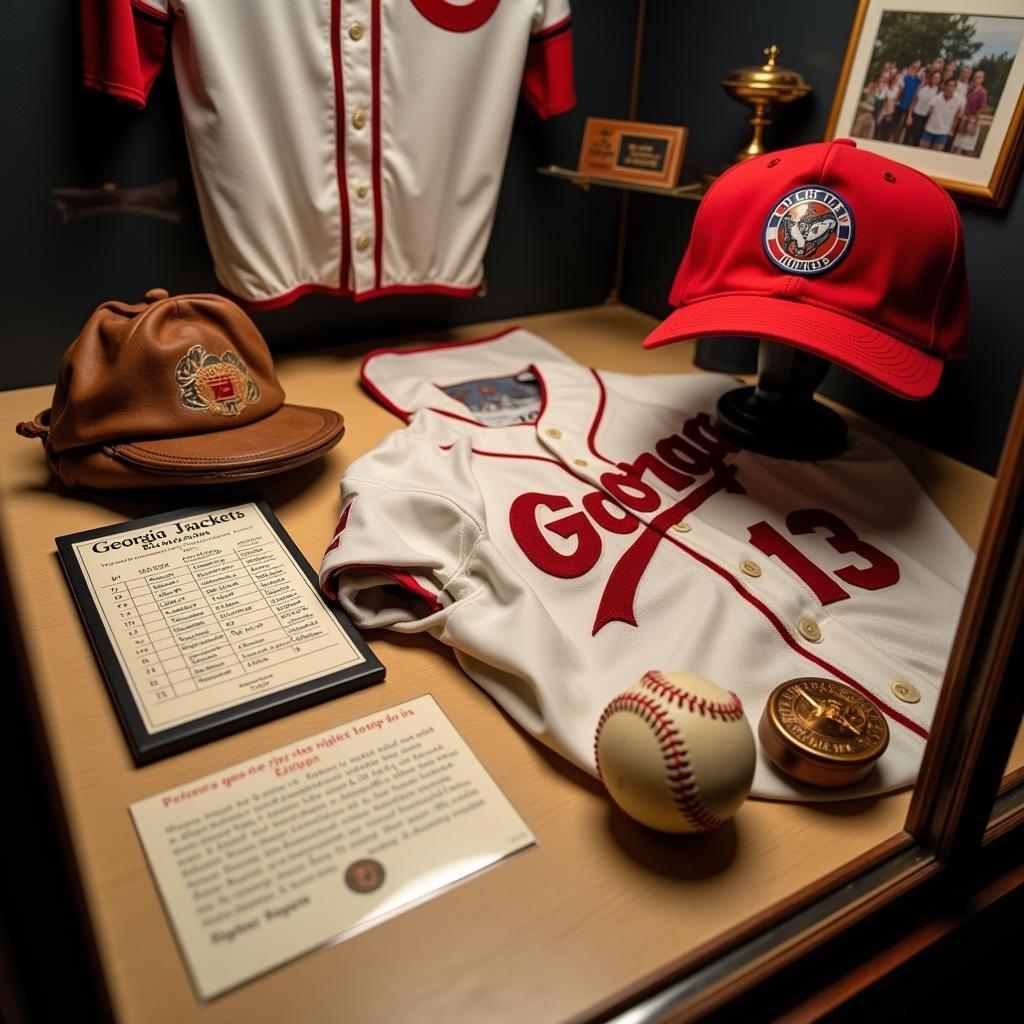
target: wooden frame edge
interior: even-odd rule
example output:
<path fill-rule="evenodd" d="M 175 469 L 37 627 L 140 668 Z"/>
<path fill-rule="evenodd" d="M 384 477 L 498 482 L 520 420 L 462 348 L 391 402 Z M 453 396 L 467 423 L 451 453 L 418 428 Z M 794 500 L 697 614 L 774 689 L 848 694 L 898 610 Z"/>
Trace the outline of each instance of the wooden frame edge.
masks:
<path fill-rule="evenodd" d="M 825 130 L 824 140 L 829 141 L 835 137 L 835 131 L 840 111 L 850 75 L 855 54 L 870 0 L 859 0 L 858 6 L 848 40 L 840 74 Z"/>
<path fill-rule="evenodd" d="M 1017 670 L 1024 661 L 1024 642 L 1019 633 L 1024 614 L 1024 383 L 1020 386 L 997 474 L 996 488 L 955 638 L 932 731 L 908 813 L 906 829 L 945 862 L 967 860 L 980 845 L 1024 710 L 1024 689 L 1017 685 Z"/>
<path fill-rule="evenodd" d="M 1007 204 L 1017 179 L 1024 150 L 1024 88 L 1019 95 L 990 178 L 987 184 L 981 185 L 944 177 L 928 175 L 935 182 L 954 195 L 979 204 L 1004 208 Z M 835 139 L 839 115 L 847 89 L 854 59 L 860 39 L 870 0 L 859 0 L 825 130 L 823 141 Z"/>
<path fill-rule="evenodd" d="M 980 913 L 1024 891 L 1024 869 L 1020 857 L 1023 833 L 1010 834 L 1011 828 L 988 843 L 969 875 L 945 866 L 921 846 L 912 843 L 773 927 L 768 927 L 660 989 L 636 994 L 632 1003 L 596 1007 L 589 1015 L 572 1019 L 576 1023 L 601 1021 L 610 1024 L 681 1024 L 705 1020 L 717 1022 L 752 1019 L 750 1010 L 776 995 L 780 1001 L 772 1003 L 773 1020 L 798 1021 L 820 1020 L 920 958 L 942 955 L 940 945 Z M 1024 811 L 1024 792 L 1017 792 L 1013 814 Z M 800 980 L 809 968 L 813 980 Z"/>
<path fill-rule="evenodd" d="M 709 970 L 740 948 L 799 915 L 811 913 L 820 901 L 848 889 L 867 873 L 893 863 L 895 858 L 906 857 L 914 861 L 911 866 L 899 872 L 900 891 L 907 887 L 902 882 L 922 871 L 921 881 L 941 868 L 928 851 L 914 853 L 915 845 L 909 833 L 900 832 L 802 889 L 730 929 L 638 981 L 623 992 L 571 1019 L 579 1024 L 610 1018 L 645 1000 L 656 999 L 660 994 L 685 981 L 690 975 Z M 837 931 L 835 915 L 823 915 L 822 920 L 785 943 L 780 943 L 777 950 L 741 971 L 733 973 L 706 991 L 717 992 L 723 984 L 731 987 L 728 994 L 742 991 L 807 949 L 814 948 Z M 861 920 L 889 900 L 866 891 L 851 902 L 850 907 L 863 908 L 855 920 Z"/>
<path fill-rule="evenodd" d="M 636 986 L 628 993 L 593 1008 L 570 1023 L 619 1020 L 646 1024 L 666 1020 L 685 1022 L 699 1019 L 722 1008 L 782 970 L 789 967 L 942 873 L 943 867 L 930 853 L 913 844 L 905 833 L 870 852 L 888 849 L 889 855 L 865 866 L 861 857 L 857 876 L 841 881 L 818 898 L 795 908 L 792 900 L 785 901 L 783 913 L 759 915 L 760 928 L 733 941 L 729 949 L 707 955 L 701 960 L 674 972 L 675 978 Z M 788 926 L 794 934 L 773 939 L 773 933 L 784 932 Z M 888 876 L 881 881 L 872 877 L 877 873 Z M 858 892 L 857 880 L 862 880 L 863 888 Z M 759 953 L 757 946 L 769 947 Z"/>
<path fill-rule="evenodd" d="M 1018 865 L 972 890 L 970 898 L 951 912 L 941 910 L 920 920 L 888 946 L 867 951 L 866 957 L 854 964 L 851 970 L 831 980 L 805 999 L 788 1007 L 783 1019 L 790 1022 L 828 1019 L 828 1015 L 849 1007 L 851 998 L 867 993 L 871 988 L 926 955 L 943 956 L 941 950 L 965 923 L 989 911 L 1024 887 L 1024 866 Z"/>

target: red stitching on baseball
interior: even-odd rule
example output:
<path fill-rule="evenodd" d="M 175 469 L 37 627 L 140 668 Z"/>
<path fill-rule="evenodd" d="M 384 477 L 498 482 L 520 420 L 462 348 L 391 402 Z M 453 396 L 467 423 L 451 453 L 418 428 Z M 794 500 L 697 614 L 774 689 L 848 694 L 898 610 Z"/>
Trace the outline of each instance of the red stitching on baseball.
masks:
<path fill-rule="evenodd" d="M 720 717 L 729 721 L 739 720 L 743 715 L 742 703 L 735 693 L 727 691 L 732 699 L 729 703 L 712 702 L 688 692 L 670 682 L 658 671 L 650 670 L 641 678 L 640 685 L 681 708 L 685 706 L 692 712 L 696 712 L 703 716 L 707 715 L 715 719 Z"/>
<path fill-rule="evenodd" d="M 595 735 L 595 759 L 599 775 L 603 780 L 597 750 L 602 730 L 610 715 L 618 711 L 626 711 L 636 714 L 653 728 L 654 735 L 659 744 L 665 766 L 668 789 L 678 810 L 689 823 L 702 830 L 715 829 L 724 822 L 711 812 L 701 801 L 699 788 L 692 772 L 687 751 L 679 732 L 663 709 L 650 697 L 641 694 L 625 693 L 614 698 L 601 714 Z"/>

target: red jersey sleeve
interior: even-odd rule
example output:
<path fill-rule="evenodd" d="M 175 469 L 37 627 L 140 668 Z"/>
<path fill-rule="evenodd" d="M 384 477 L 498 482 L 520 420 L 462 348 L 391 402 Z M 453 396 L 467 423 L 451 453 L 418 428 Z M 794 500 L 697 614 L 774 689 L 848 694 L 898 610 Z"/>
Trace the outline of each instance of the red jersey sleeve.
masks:
<path fill-rule="evenodd" d="M 151 87 L 163 63 L 167 48 L 169 15 L 158 0 L 151 4 L 138 0 L 81 0 L 82 76 L 84 85 L 119 98 L 139 108 L 144 108 Z"/>
<path fill-rule="evenodd" d="M 531 35 L 522 85 L 522 95 L 543 119 L 571 110 L 576 104 L 573 67 L 571 20 L 566 5 L 552 3 L 549 7 L 561 6 L 564 14 L 551 24 L 535 29 Z"/>

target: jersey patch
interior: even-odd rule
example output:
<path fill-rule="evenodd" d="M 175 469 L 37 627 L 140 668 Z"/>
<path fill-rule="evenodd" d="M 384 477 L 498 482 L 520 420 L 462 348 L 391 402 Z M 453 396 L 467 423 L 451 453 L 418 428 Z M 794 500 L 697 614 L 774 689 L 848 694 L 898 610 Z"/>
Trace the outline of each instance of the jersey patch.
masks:
<path fill-rule="evenodd" d="M 810 185 L 788 192 L 775 203 L 766 221 L 762 240 L 765 252 L 769 259 L 784 272 L 801 275 L 816 275 L 830 270 L 841 260 L 852 244 L 854 228 L 852 212 L 845 200 L 829 188 Z"/>
<path fill-rule="evenodd" d="M 514 424 L 534 423 L 539 416 L 542 404 L 542 395 L 539 383 L 533 373 L 524 371 L 519 373 L 503 377 L 487 377 L 444 386 L 438 385 L 440 390 L 463 405 L 482 423 L 489 426 L 506 426 Z"/>

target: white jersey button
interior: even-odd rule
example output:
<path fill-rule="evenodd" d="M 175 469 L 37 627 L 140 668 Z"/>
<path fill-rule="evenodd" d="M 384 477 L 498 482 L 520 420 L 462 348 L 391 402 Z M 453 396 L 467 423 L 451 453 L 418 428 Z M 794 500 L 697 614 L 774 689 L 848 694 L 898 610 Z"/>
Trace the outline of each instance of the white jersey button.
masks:
<path fill-rule="evenodd" d="M 919 691 L 914 685 L 907 681 L 902 679 L 896 679 L 892 683 L 890 688 L 894 695 L 900 700 L 906 703 L 916 703 L 920 701 L 921 695 Z"/>
<path fill-rule="evenodd" d="M 687 533 L 692 530 L 692 526 L 684 521 L 671 526 L 671 531 L 682 533 Z"/>
<path fill-rule="evenodd" d="M 797 623 L 797 628 L 801 635 L 807 640 L 814 643 L 818 643 L 822 641 L 823 637 L 820 627 L 813 620 L 806 618 L 801 618 Z"/>
<path fill-rule="evenodd" d="M 361 199 L 366 198 L 369 192 L 369 186 L 366 184 L 359 184 L 356 189 L 356 193 L 357 197 Z"/>
<path fill-rule="evenodd" d="M 371 246 L 371 240 L 368 234 L 361 234 L 356 238 L 355 243 L 356 249 L 361 252 L 365 251 Z"/>
<path fill-rule="evenodd" d="M 545 431 L 547 436 L 553 439 L 560 439 L 562 436 L 562 432 L 556 428 L 550 428 Z"/>
<path fill-rule="evenodd" d="M 351 123 L 355 129 L 361 129 L 365 126 L 367 119 L 365 112 L 361 110 L 356 110 L 352 116 Z"/>
<path fill-rule="evenodd" d="M 745 574 L 753 578 L 761 577 L 762 573 L 762 569 L 758 564 L 750 560 L 743 559 L 739 564 L 741 571 Z"/>
<path fill-rule="evenodd" d="M 351 40 L 358 42 L 364 37 L 364 27 L 358 20 L 350 25 L 348 33 Z"/>

